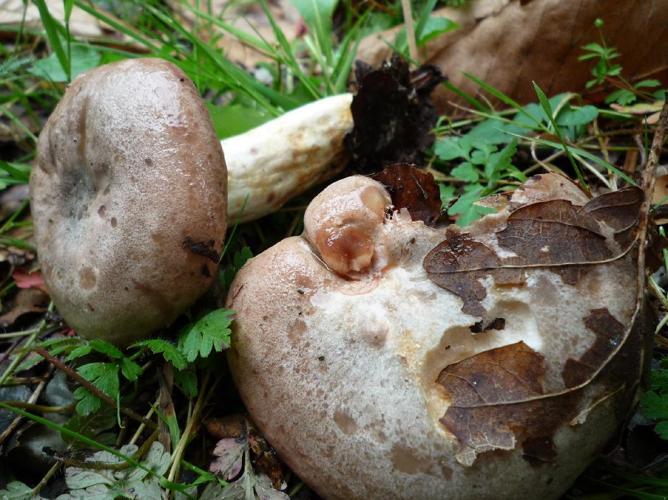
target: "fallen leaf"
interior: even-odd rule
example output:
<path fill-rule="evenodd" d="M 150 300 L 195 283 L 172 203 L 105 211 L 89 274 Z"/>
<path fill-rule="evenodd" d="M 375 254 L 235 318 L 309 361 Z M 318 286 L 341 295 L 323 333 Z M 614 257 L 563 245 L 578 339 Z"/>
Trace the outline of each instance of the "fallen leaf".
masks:
<path fill-rule="evenodd" d="M 664 103 L 663 101 L 656 101 L 652 103 L 638 103 L 628 106 L 624 106 L 612 103 L 610 107 L 616 111 L 624 113 L 632 114 L 636 115 L 653 114 L 661 111 Z"/>
<path fill-rule="evenodd" d="M 463 298 L 462 312 L 485 319 L 485 311 L 481 302 L 487 295 L 480 279 L 492 276 L 498 286 L 524 283 L 529 269 L 543 268 L 559 274 L 566 283 L 574 284 L 588 267 L 624 257 L 635 240 L 633 228 L 637 222 L 643 195 L 641 189 L 630 187 L 594 198 L 582 207 L 568 200 L 557 199 L 518 206 L 508 214 L 506 226 L 494 232 L 495 239 L 505 256 L 501 256 L 487 244 L 472 238 L 470 234 L 452 227 L 447 229 L 446 238 L 424 258 L 424 267 L 433 282 Z"/>
<path fill-rule="evenodd" d="M 441 214 L 441 207 L 440 190 L 431 173 L 419 169 L 412 165 L 399 164 L 389 166 L 372 177 L 383 185 L 389 192 L 395 209 L 407 208 L 413 220 L 420 220 L 429 225 L 434 225 Z"/>
<path fill-rule="evenodd" d="M 0 327 L 7 327 L 13 324 L 17 319 L 25 314 L 32 313 L 41 313 L 46 311 L 49 303 L 49 297 L 41 290 L 34 288 L 20 289 L 13 301 L 6 309 L 8 309 L 5 313 L 0 316 Z"/>
<path fill-rule="evenodd" d="M 631 280 L 634 284 L 643 191 L 635 187 L 624 188 L 589 199 L 558 175 L 548 174 L 531 181 L 511 196 L 507 211 L 495 220 L 482 220 L 468 229 L 448 228 L 445 240 L 425 257 L 423 264 L 432 281 L 462 298 L 462 312 L 482 319 L 470 328 L 474 336 L 505 325 L 505 320 L 486 310 L 485 301 L 489 287 L 520 290 L 530 285 L 532 292 L 531 313 L 544 340 L 553 338 L 556 343 L 552 349 L 542 345 L 540 353 L 530 347 L 531 335 L 524 336 L 527 340 L 480 352 L 444 367 L 435 381 L 445 389 L 451 402 L 440 421 L 460 442 L 457 461 L 470 467 L 481 453 L 519 448 L 527 461 L 536 466 L 550 462 L 555 456 L 554 433 L 565 425 L 580 425 L 594 407 L 614 400 L 613 411 L 626 409 L 640 380 L 646 330 L 637 297 L 613 314 L 604 304 L 583 311 L 573 304 L 562 303 L 578 297 L 601 279 Z M 557 340 L 564 331 L 585 332 L 587 349 L 572 349 L 566 357 Z M 555 273 L 557 277 L 547 278 L 547 273 Z"/>
<path fill-rule="evenodd" d="M 422 67 L 413 72 L 409 71 L 408 63 L 395 54 L 390 60 L 383 63 L 378 70 L 358 62 L 355 70 L 357 90 L 351 106 L 354 124 L 354 129 L 346 137 L 344 142 L 352 158 L 351 166 L 354 170 L 367 173 L 379 171 L 387 165 L 396 163 L 421 164 L 426 150 L 435 141 L 432 131 L 437 119 L 437 114 L 430 100 L 430 95 L 435 86 L 442 81 L 443 77 L 437 69 L 430 66 Z"/>
<path fill-rule="evenodd" d="M 241 471 L 243 467 L 243 457 L 248 445 L 246 436 L 242 436 L 235 438 L 226 438 L 218 441 L 213 451 L 213 455 L 217 458 L 209 465 L 209 470 L 214 473 L 229 481 L 233 480 Z"/>
<path fill-rule="evenodd" d="M 668 63 L 668 11 L 663 0 L 648 5 L 641 0 L 535 0 L 527 3 L 510 0 L 475 0 L 467 3 L 465 8 L 445 8 L 434 11 L 432 15 L 452 19 L 460 28 L 442 35 L 427 43 L 419 55 L 422 63 L 436 65 L 460 89 L 475 95 L 479 89 L 464 73 L 473 74 L 521 103 L 534 102 L 536 98 L 530 82 L 535 81 L 549 96 L 563 92 L 584 90 L 586 82 L 592 78 L 590 72 L 592 63 L 578 61 L 583 44 L 599 41 L 600 37 L 594 22 L 598 17 L 604 20 L 603 32 L 608 46 L 616 48 L 621 55 L 614 62 L 622 65 L 627 79 L 648 75 L 666 82 Z M 361 43 L 357 57 L 374 66 L 389 56 L 391 49 L 388 45 L 402 27 L 397 27 L 382 33 L 371 35 Z M 441 112 L 448 108 L 448 101 L 462 102 L 461 98 L 441 88 L 434 93 L 434 103 Z M 653 15 L 646 15 L 650 7 Z"/>

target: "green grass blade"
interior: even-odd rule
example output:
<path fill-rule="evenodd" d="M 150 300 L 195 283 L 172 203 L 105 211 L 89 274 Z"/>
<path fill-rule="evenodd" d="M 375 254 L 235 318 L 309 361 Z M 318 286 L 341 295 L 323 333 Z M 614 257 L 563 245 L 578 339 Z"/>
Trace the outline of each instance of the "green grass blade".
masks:
<path fill-rule="evenodd" d="M 54 52 L 56 53 L 57 58 L 68 77 L 71 77 L 70 62 L 62 45 L 59 33 L 59 23 L 52 17 L 46 4 L 45 0 L 34 0 L 39 12 L 41 21 L 46 33 L 49 44 Z"/>
<path fill-rule="evenodd" d="M 566 153 L 581 185 L 581 187 L 587 191 L 589 191 L 588 186 L 583 176 L 580 168 L 577 164 L 569 148 L 566 143 L 562 133 L 556 121 L 550 102 L 545 94 L 535 81 L 532 82 L 535 91 L 539 99 L 540 104 L 548 118 L 549 121 L 552 126 L 554 132 L 558 137 L 562 147 Z"/>

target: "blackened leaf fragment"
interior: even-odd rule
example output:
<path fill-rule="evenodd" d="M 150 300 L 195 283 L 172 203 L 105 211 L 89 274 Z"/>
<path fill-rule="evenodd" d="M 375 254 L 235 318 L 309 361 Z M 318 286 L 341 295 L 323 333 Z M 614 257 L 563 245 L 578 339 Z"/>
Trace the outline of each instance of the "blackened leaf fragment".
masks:
<path fill-rule="evenodd" d="M 422 163 L 426 149 L 433 143 L 434 137 L 431 131 L 436 123 L 437 115 L 429 97 L 432 91 L 444 78 L 437 68 L 430 66 L 424 66 L 411 73 L 407 63 L 396 54 L 390 60 L 383 63 L 380 69 L 374 69 L 363 63 L 357 61 L 356 68 L 357 92 L 351 106 L 355 129 L 345 137 L 345 145 L 351 154 L 353 170 L 365 173 L 377 172 L 386 165 L 396 163 Z"/>
<path fill-rule="evenodd" d="M 379 173 L 371 176 L 385 186 L 391 197 L 395 209 L 407 208 L 413 220 L 420 220 L 429 225 L 434 225 L 441 214 L 441 204 L 439 188 L 434 179 L 432 174 L 421 170 L 412 165 L 396 164 L 387 167 Z"/>

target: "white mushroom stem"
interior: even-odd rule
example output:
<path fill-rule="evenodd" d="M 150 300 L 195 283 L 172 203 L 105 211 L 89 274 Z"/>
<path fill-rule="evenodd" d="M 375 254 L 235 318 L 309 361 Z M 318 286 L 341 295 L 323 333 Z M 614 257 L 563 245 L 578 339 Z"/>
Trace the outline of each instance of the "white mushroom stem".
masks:
<path fill-rule="evenodd" d="M 232 224 L 254 220 L 276 211 L 291 198 L 332 177 L 344 167 L 346 156 L 343 144 L 344 136 L 353 129 L 353 121 L 350 109 L 353 94 L 342 94 L 325 98 L 302 106 L 245 133 L 221 141 L 228 170 L 228 221 Z"/>

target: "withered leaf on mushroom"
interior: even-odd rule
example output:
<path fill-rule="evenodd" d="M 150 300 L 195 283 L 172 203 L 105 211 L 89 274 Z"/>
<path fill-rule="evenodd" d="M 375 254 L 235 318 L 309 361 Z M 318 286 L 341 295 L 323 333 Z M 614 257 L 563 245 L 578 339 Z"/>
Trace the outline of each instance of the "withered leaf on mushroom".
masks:
<path fill-rule="evenodd" d="M 325 498 L 558 498 L 612 437 L 631 406 L 645 355 L 642 328 L 632 329 L 638 308 L 637 233 L 642 191 L 630 187 L 591 199 L 568 179 L 553 173 L 534 177 L 507 198 L 493 200 L 499 210 L 467 227 L 431 228 L 409 210 L 391 210 L 394 200 L 380 182 L 355 175 L 334 183 L 316 197 L 306 211 L 304 236 L 286 239 L 249 261 L 236 277 L 227 304 L 238 312 L 228 356 L 240 392 L 252 417 L 287 464 Z"/>

